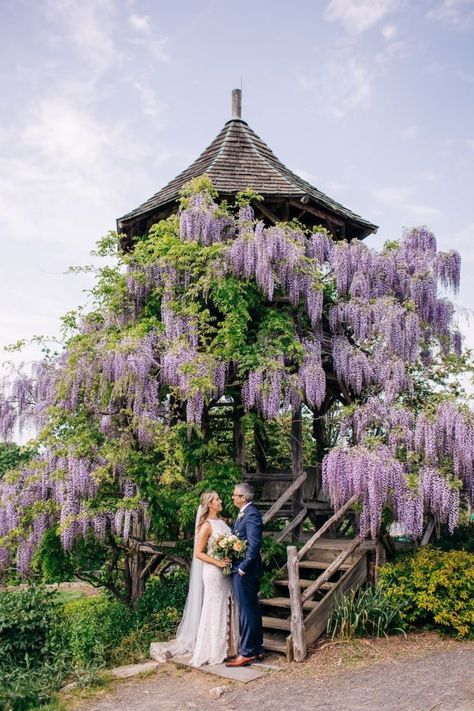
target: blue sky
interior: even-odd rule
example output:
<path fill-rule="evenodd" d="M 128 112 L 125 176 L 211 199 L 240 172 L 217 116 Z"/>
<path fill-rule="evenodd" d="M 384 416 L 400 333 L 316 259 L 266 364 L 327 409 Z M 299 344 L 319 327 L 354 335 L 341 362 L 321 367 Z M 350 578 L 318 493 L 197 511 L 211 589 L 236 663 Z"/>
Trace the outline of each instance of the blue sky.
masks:
<path fill-rule="evenodd" d="M 381 226 L 377 237 L 368 239 L 375 246 L 401 235 L 402 228 L 425 223 L 435 231 L 441 249 L 458 248 L 463 260 L 461 292 L 455 301 L 467 345 L 474 346 L 474 321 L 466 319 L 474 306 L 474 0 L 301 0 L 297 3 L 241 0 L 237 3 L 207 0 L 174 3 L 139 0 L 0 0 L 2 20 L 0 30 L 0 234 L 2 240 L 0 346 L 37 333 L 57 334 L 60 315 L 86 299 L 87 277 L 64 274 L 69 265 L 91 263 L 89 253 L 98 237 L 115 227 L 115 219 L 143 202 L 197 157 L 230 118 L 230 90 L 243 85 L 243 117 L 290 168 L 357 213 Z"/>

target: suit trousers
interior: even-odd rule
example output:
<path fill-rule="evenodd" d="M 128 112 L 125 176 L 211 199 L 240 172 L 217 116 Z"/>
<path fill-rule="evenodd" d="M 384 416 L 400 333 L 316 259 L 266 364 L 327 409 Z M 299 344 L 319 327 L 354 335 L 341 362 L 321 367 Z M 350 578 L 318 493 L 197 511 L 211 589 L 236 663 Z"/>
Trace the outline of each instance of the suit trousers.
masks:
<path fill-rule="evenodd" d="M 239 652 L 243 657 L 248 657 L 263 653 L 263 642 L 262 619 L 260 607 L 258 600 L 259 578 L 251 573 L 241 575 L 237 572 L 232 574 L 232 584 L 235 597 L 237 601 L 239 612 L 240 636 L 240 643 Z"/>

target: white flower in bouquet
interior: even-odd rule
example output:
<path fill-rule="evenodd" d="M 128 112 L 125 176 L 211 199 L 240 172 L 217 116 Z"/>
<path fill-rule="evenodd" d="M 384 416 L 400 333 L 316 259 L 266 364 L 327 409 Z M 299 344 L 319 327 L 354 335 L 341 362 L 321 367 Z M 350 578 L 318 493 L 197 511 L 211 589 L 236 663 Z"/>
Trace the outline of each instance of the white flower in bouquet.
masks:
<path fill-rule="evenodd" d="M 218 559 L 229 558 L 240 558 L 244 556 L 246 547 L 246 542 L 242 540 L 237 536 L 233 534 L 220 534 L 214 540 L 210 551 L 212 556 Z M 227 575 L 231 573 L 231 568 L 227 566 L 223 569 L 223 573 Z"/>

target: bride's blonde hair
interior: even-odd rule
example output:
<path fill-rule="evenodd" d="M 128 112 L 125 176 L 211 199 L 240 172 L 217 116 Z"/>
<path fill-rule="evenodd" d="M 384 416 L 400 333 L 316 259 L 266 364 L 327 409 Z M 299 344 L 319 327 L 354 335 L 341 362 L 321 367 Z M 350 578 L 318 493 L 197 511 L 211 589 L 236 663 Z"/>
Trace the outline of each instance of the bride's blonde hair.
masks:
<path fill-rule="evenodd" d="M 200 498 L 200 505 L 202 509 L 201 515 L 198 521 L 197 526 L 198 531 L 202 525 L 206 520 L 209 514 L 209 505 L 213 499 L 219 496 L 217 492 L 213 490 L 210 490 L 203 492 Z"/>

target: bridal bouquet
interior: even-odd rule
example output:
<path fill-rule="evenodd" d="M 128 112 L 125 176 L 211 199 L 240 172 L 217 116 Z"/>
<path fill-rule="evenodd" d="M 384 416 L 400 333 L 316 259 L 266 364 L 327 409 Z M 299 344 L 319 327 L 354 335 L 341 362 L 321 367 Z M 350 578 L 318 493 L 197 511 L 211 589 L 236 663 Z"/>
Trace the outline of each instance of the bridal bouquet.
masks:
<path fill-rule="evenodd" d="M 231 558 L 240 558 L 244 557 L 246 548 L 246 541 L 241 540 L 238 536 L 231 534 L 220 534 L 215 538 L 211 548 L 211 555 L 216 558 L 221 559 L 228 557 Z M 231 569 L 229 566 L 222 569 L 225 575 L 230 575 Z"/>

